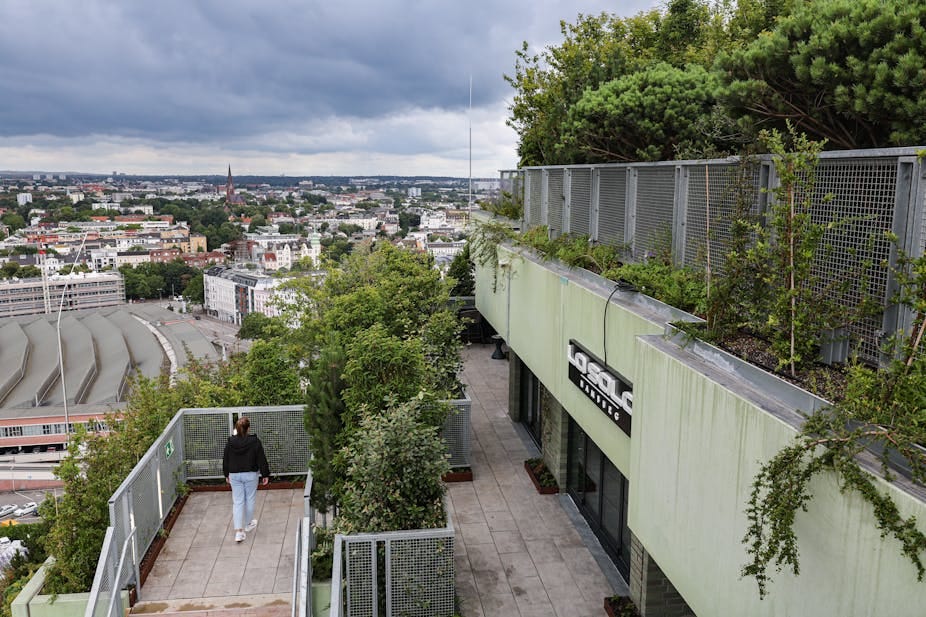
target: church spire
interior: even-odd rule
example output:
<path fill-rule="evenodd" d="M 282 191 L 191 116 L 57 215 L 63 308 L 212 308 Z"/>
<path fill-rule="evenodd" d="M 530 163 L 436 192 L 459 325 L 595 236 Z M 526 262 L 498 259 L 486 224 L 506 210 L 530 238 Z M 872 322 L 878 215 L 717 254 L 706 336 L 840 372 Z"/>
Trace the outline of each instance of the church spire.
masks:
<path fill-rule="evenodd" d="M 230 164 L 229 163 L 228 169 L 228 173 L 226 187 L 226 204 L 229 204 L 233 202 L 234 191 L 234 187 Z"/>

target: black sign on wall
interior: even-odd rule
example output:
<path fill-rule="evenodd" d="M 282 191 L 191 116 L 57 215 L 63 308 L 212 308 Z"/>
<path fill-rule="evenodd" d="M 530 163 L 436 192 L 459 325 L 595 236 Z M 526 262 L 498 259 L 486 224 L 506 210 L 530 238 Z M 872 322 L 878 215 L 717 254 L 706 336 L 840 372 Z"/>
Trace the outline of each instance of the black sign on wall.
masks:
<path fill-rule="evenodd" d="M 570 381 L 574 384 L 629 436 L 631 433 L 632 405 L 633 398 L 632 385 L 617 372 L 605 365 L 605 363 L 589 352 L 574 340 L 570 340 L 567 349 L 568 373 Z"/>

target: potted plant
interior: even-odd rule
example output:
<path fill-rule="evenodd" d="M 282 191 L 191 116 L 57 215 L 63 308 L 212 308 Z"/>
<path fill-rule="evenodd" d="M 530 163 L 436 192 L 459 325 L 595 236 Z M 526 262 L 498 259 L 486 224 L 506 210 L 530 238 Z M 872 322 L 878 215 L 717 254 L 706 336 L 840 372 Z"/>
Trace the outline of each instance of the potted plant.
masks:
<path fill-rule="evenodd" d="M 546 465 L 542 458 L 531 458 L 524 462 L 525 468 L 535 487 L 539 493 L 545 495 L 558 493 L 559 489 L 557 481 Z"/>

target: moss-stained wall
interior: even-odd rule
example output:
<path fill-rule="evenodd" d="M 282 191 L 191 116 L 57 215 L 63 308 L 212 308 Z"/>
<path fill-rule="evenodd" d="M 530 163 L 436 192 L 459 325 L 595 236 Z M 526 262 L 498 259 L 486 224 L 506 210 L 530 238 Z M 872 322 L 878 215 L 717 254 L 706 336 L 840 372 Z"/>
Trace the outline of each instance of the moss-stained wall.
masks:
<path fill-rule="evenodd" d="M 607 338 L 607 364 L 633 383 L 638 369 L 632 351 L 636 335 L 662 333 L 668 317 L 648 316 L 625 300 L 632 294 L 616 293 L 607 312 L 607 327 L 604 327 L 605 304 L 612 287 L 603 279 L 585 276 L 510 248 L 502 247 L 496 281 L 489 267 L 476 267 L 476 301 L 478 309 L 503 337 L 510 348 L 528 367 L 625 476 L 630 477 L 630 439 L 568 379 L 567 346 L 570 339 L 574 339 L 596 356 L 605 357 L 605 334 Z"/>
<path fill-rule="evenodd" d="M 751 383 L 740 382 L 686 350 L 660 337 L 645 337 L 637 340 L 632 475 L 629 520 L 631 529 L 699 617 L 739 615 L 759 616 L 922 616 L 926 610 L 926 583 L 918 583 L 913 565 L 900 554 L 897 541 L 880 538 L 870 507 L 858 496 L 841 494 L 834 475 L 820 477 L 811 485 L 814 497 L 807 512 L 797 514 L 796 527 L 801 559 L 801 575 L 775 574 L 768 599 L 759 600 L 755 580 L 739 578 L 747 554 L 741 541 L 748 523 L 744 512 L 753 479 L 761 464 L 792 440 L 797 431 L 785 420 L 788 410 L 778 407 L 771 392 L 758 392 Z M 904 515 L 915 513 L 920 521 L 926 520 L 926 505 L 881 480 L 882 489 L 890 491 Z"/>

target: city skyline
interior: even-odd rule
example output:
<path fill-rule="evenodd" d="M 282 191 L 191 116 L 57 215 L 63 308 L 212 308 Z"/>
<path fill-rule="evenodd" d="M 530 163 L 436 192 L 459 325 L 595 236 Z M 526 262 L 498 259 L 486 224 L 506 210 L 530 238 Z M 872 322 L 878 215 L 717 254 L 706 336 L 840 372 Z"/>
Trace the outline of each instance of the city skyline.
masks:
<path fill-rule="evenodd" d="M 472 121 L 473 177 L 490 177 L 517 164 L 516 135 L 505 123 L 512 91 L 502 76 L 514 72 L 515 52 L 526 39 L 535 51 L 560 40 L 559 21 L 608 10 L 627 16 L 658 5 L 653 0 L 632 0 L 617 7 L 603 0 L 585 0 L 565 6 L 551 0 L 451 6 L 395 0 L 373 5 L 348 0 L 331 7 L 297 0 L 276 0 L 257 7 L 241 2 L 165 2 L 154 5 L 136 5 L 99 0 L 72 5 L 47 2 L 11 2 L 0 6 L 0 19 L 21 35 L 0 41 L 0 94 L 6 103 L 0 113 L 0 168 L 15 170 L 48 170 L 106 174 L 115 169 L 131 174 L 190 174 L 207 172 L 226 160 L 239 175 L 468 175 L 468 129 Z M 468 113 L 470 75 L 473 81 L 473 109 Z"/>

